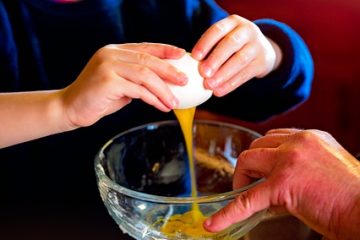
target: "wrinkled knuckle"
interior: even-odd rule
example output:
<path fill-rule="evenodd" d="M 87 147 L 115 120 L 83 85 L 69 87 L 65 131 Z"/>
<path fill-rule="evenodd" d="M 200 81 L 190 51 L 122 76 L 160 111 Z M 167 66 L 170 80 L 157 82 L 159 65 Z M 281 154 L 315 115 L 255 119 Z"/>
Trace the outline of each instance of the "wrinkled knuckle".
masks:
<path fill-rule="evenodd" d="M 149 44 L 146 42 L 140 42 L 138 43 L 134 43 L 134 47 L 135 46 L 142 51 L 146 51 L 149 47 Z"/>
<path fill-rule="evenodd" d="M 235 81 L 231 83 L 232 86 L 237 87 L 241 85 L 243 83 L 250 78 L 250 74 L 249 70 L 245 69 L 242 69 L 240 73 L 239 72 L 236 79 L 235 77 Z"/>
<path fill-rule="evenodd" d="M 305 144 L 309 142 L 312 142 L 316 137 L 316 133 L 311 130 L 304 130 L 298 133 L 298 138 L 301 143 Z"/>
<path fill-rule="evenodd" d="M 138 52 L 137 54 L 136 52 L 136 59 L 139 64 L 143 65 L 147 65 L 149 63 L 150 59 L 149 55 L 142 52 Z"/>
<path fill-rule="evenodd" d="M 239 51 L 236 55 L 237 60 L 241 66 L 243 66 L 249 63 L 250 62 L 250 58 L 249 54 L 245 53 L 240 51 L 240 53 Z"/>
<path fill-rule="evenodd" d="M 287 151 L 287 156 L 288 164 L 291 165 L 295 165 L 299 163 L 301 164 L 303 153 L 301 149 L 299 148 L 294 148 L 292 149 Z"/>
<path fill-rule="evenodd" d="M 243 33 L 245 32 L 239 31 L 235 31 L 227 37 L 227 40 L 235 44 L 240 44 L 238 43 L 246 42 L 247 38 L 247 34 Z"/>
<path fill-rule="evenodd" d="M 235 206 L 237 210 L 236 212 L 245 212 L 250 210 L 251 206 L 249 196 L 247 191 L 246 191 L 242 193 L 237 197 L 236 196 L 235 202 Z"/>
<path fill-rule="evenodd" d="M 165 66 L 164 64 L 164 74 L 165 72 L 167 76 L 173 76 L 173 73 L 174 71 L 178 73 L 178 72 L 182 72 L 177 68 L 175 67 L 170 64 L 166 64 Z"/>
<path fill-rule="evenodd" d="M 148 79 L 148 77 L 151 73 L 150 69 L 149 69 L 145 66 L 138 66 L 137 70 L 136 70 L 138 75 L 140 76 L 140 80 L 141 78 L 143 81 L 147 81 L 145 80 Z"/>
<path fill-rule="evenodd" d="M 233 222 L 232 217 L 233 213 L 232 215 L 232 211 L 227 208 L 222 209 L 219 213 L 220 219 L 222 219 L 226 222 L 230 222 L 231 223 Z"/>
<path fill-rule="evenodd" d="M 215 30 L 215 31 L 219 33 L 223 33 L 227 32 L 228 28 L 227 24 L 225 22 L 221 21 L 220 21 L 214 24 Z"/>
<path fill-rule="evenodd" d="M 238 157 L 238 161 L 243 162 L 241 161 L 246 161 L 246 160 L 248 157 L 249 151 L 247 150 L 245 150 L 241 152 Z"/>

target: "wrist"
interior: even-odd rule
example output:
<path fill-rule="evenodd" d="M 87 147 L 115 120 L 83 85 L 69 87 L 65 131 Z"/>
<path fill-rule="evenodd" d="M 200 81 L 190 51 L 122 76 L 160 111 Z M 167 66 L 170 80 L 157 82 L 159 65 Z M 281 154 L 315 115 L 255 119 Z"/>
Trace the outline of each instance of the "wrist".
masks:
<path fill-rule="evenodd" d="M 274 65 L 272 71 L 276 70 L 280 65 L 282 61 L 282 57 L 283 57 L 282 51 L 278 44 L 273 41 L 272 39 L 268 38 L 267 38 L 271 45 L 275 53 L 275 60 Z"/>
<path fill-rule="evenodd" d="M 360 222 L 360 192 L 359 190 L 355 197 L 353 202 L 354 203 L 350 205 L 349 209 L 348 214 L 345 214 L 342 223 L 345 230 L 345 233 L 349 233 L 349 239 L 357 239 L 356 235 L 357 236 L 360 236 L 360 228 L 359 230 Z M 360 189 L 360 179 L 358 179 L 357 189 Z"/>
<path fill-rule="evenodd" d="M 59 133 L 73 130 L 77 128 L 77 127 L 73 125 L 69 118 L 67 114 L 66 105 L 63 99 L 64 91 L 62 90 L 55 90 L 50 92 L 50 101 L 48 101 L 48 105 L 46 109 L 47 109 L 48 119 L 51 119 L 54 131 L 56 131 L 53 133 Z"/>
<path fill-rule="evenodd" d="M 347 187 L 347 191 L 343 195 L 343 197 L 338 199 L 339 205 L 342 205 L 342 207 L 336 206 L 340 209 L 344 209 L 344 211 L 336 212 L 332 215 L 336 216 L 332 220 L 331 229 L 336 239 L 357 239 L 356 236 L 360 236 L 360 229 L 357 227 L 360 226 L 360 180 L 358 177 L 353 183 L 349 183 Z"/>

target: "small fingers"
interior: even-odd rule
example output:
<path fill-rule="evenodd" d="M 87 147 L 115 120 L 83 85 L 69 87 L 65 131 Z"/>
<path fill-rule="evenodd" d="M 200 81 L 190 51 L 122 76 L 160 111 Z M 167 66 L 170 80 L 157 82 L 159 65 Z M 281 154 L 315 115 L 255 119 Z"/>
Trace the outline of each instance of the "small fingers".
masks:
<path fill-rule="evenodd" d="M 227 60 L 213 76 L 205 79 L 205 85 L 210 89 L 214 90 L 220 86 L 224 84 L 234 77 L 235 75 L 239 73 L 251 63 L 256 57 L 257 52 L 256 49 L 248 45 L 246 45 Z M 249 77 L 251 78 L 254 76 L 250 75 Z M 255 70 L 253 74 L 257 73 Z"/>
<path fill-rule="evenodd" d="M 212 77 L 214 73 L 218 71 L 218 70 L 231 56 L 242 48 L 248 41 L 250 37 L 245 28 L 237 27 L 222 39 L 215 47 L 211 52 L 207 58 L 200 65 L 200 71 L 203 76 L 208 77 Z"/>
<path fill-rule="evenodd" d="M 150 69 L 155 73 L 161 78 L 166 81 L 171 83 L 183 85 L 187 82 L 187 76 L 169 63 L 161 59 L 148 54 L 140 53 L 142 52 L 137 52 L 135 55 L 135 61 L 132 63 L 140 64 L 138 65 L 144 66 Z"/>
<path fill-rule="evenodd" d="M 179 58 L 185 54 L 185 50 L 172 45 L 157 43 L 149 43 L 143 42 L 145 43 L 134 43 L 124 44 L 114 45 L 116 48 L 121 49 L 127 49 L 146 53 L 157 57 L 162 59 L 173 58 Z"/>
<path fill-rule="evenodd" d="M 258 65 L 256 62 L 251 62 L 234 76 L 222 83 L 218 83 L 217 87 L 213 89 L 213 91 L 214 95 L 220 97 L 225 95 L 231 92 L 246 82 L 251 79 L 258 74 L 259 70 Z"/>
<path fill-rule="evenodd" d="M 105 59 L 105 61 L 111 58 L 121 63 L 124 62 L 132 63 L 144 66 L 150 69 L 164 80 L 178 85 L 182 85 L 186 84 L 187 80 L 187 76 L 169 63 L 163 60 L 164 59 L 181 58 L 185 53 L 185 51 L 170 45 L 160 44 L 152 44 L 149 43 L 145 44 L 131 44 L 113 45 L 109 45 L 101 49 L 98 54 L 101 58 Z M 178 54 L 170 54 L 167 52 L 174 52 Z"/>
<path fill-rule="evenodd" d="M 124 79 L 120 79 L 119 81 L 123 82 L 119 85 L 121 89 L 118 90 L 124 95 L 130 98 L 136 99 L 140 99 L 147 103 L 148 104 L 153 106 L 161 111 L 167 112 L 170 111 L 170 108 L 163 104 L 163 102 L 159 100 L 156 96 L 144 87 L 142 86 L 126 80 Z"/>
<path fill-rule="evenodd" d="M 198 60 L 202 60 L 213 48 L 220 40 L 230 32 L 238 25 L 240 17 L 235 15 L 232 15 L 228 17 L 221 20 L 214 24 L 203 34 L 199 40 L 195 45 L 192 51 L 192 56 Z"/>
<path fill-rule="evenodd" d="M 130 81 L 136 84 L 144 87 L 159 99 L 166 105 L 169 110 L 177 106 L 178 101 L 172 93 L 169 88 L 161 78 L 155 73 L 150 69 L 141 65 L 127 63 L 123 62 L 116 70 L 119 77 Z"/>

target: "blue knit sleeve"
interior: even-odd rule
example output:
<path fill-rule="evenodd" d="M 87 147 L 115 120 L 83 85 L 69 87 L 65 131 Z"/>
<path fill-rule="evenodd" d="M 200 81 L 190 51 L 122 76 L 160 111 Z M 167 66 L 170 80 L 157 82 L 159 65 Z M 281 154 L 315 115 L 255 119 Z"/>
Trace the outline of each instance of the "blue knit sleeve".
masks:
<path fill-rule="evenodd" d="M 248 121 L 263 121 L 273 116 L 287 111 L 297 106 L 308 98 L 310 94 L 314 68 L 312 58 L 308 48 L 300 36 L 295 31 L 285 24 L 271 19 L 263 19 L 255 21 L 266 37 L 271 39 L 279 45 L 283 53 L 283 59 L 278 69 L 272 72 L 265 77 L 260 79 L 255 78 L 244 84 L 236 90 L 223 97 L 219 98 L 214 97 L 206 103 L 203 107 L 209 110 L 215 111 L 222 114 L 229 115 Z"/>
<path fill-rule="evenodd" d="M 270 19 L 263 19 L 255 21 L 265 36 L 271 39 L 279 45 L 283 53 L 283 58 L 282 63 L 277 71 L 275 71 L 267 77 L 272 84 L 281 91 L 289 94 L 289 99 L 292 96 L 300 102 L 306 100 L 309 96 L 311 91 L 311 87 L 314 71 L 314 66 L 311 54 L 308 48 L 301 37 L 291 28 L 286 24 Z"/>

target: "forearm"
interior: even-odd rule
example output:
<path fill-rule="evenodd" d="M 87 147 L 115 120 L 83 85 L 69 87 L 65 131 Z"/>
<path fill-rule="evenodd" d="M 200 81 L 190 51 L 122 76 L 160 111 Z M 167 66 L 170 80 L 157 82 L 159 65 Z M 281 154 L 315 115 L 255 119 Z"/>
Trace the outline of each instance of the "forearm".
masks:
<path fill-rule="evenodd" d="M 283 55 L 283 54 L 278 44 L 273 41 L 272 39 L 268 38 L 268 40 L 272 46 L 275 52 L 276 56 L 275 63 L 272 71 L 274 71 L 278 68 L 281 63 Z"/>
<path fill-rule="evenodd" d="M 60 91 L 38 91 L 34 92 L 4 93 L 0 95 L 0 148 L 31 140 L 53 134 L 70 130 L 70 126 L 68 126 L 63 111 L 60 95 Z"/>
<path fill-rule="evenodd" d="M 346 172 L 342 172 L 337 168 L 337 173 L 331 170 L 331 166 L 327 166 L 327 171 L 332 172 L 327 176 L 331 176 L 331 180 L 326 181 L 322 186 L 320 183 L 316 190 L 316 193 L 311 195 L 303 194 L 303 206 L 307 205 L 306 210 L 302 211 L 306 208 L 300 208 L 294 214 L 305 222 L 309 226 L 320 233 L 325 237 L 324 239 L 334 240 L 357 239 L 360 234 L 360 230 L 358 226 L 360 226 L 360 174 L 355 172 L 358 170 L 355 168 L 352 174 L 348 169 Z M 312 191 L 306 191 L 309 193 Z"/>
<path fill-rule="evenodd" d="M 360 222 L 360 178 L 353 184 L 348 183 L 352 186 L 351 190 L 342 200 L 341 198 L 339 204 L 343 204 L 346 202 L 348 206 L 343 207 L 347 210 L 343 213 L 339 213 L 340 217 L 334 219 L 333 224 L 331 229 L 335 235 L 335 239 L 357 239 L 360 235 L 360 228 L 359 230 Z M 349 199 L 349 201 L 343 201 L 346 199 Z"/>
<path fill-rule="evenodd" d="M 359 230 L 360 222 L 360 195 L 359 195 L 354 207 L 351 212 L 350 219 L 349 221 L 345 223 L 347 226 L 343 227 L 346 228 L 344 229 L 349 228 L 348 231 L 351 235 L 352 236 L 360 236 L 360 228 Z"/>

